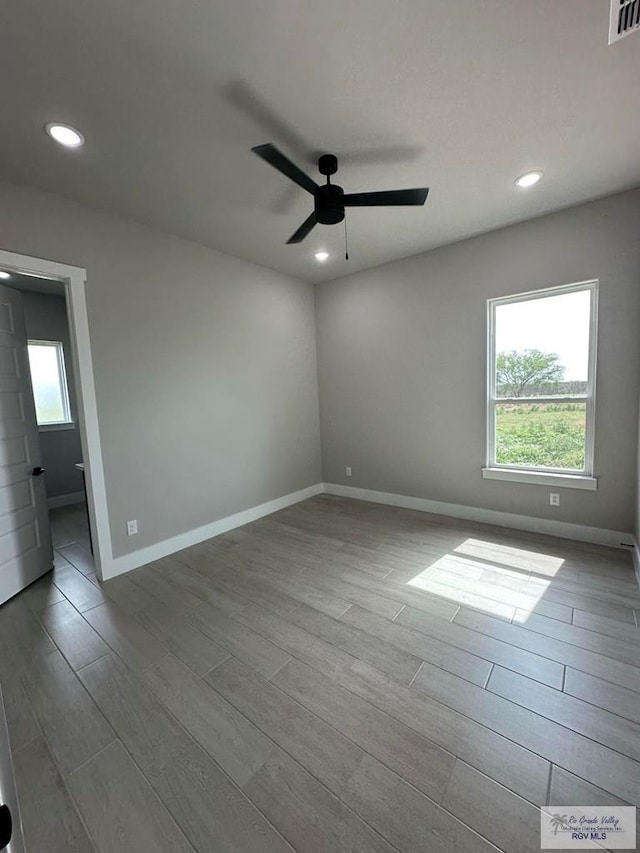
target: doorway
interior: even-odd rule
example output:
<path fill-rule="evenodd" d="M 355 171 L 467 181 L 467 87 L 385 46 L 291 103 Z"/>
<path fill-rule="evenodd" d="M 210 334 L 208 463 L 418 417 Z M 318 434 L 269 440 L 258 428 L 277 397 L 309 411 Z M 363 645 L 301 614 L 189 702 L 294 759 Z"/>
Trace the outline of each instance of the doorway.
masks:
<path fill-rule="evenodd" d="M 32 388 L 40 451 L 40 464 L 44 471 L 43 475 L 54 555 L 57 563 L 67 560 L 85 573 L 91 573 L 93 552 L 83 476 L 84 466 L 78 423 L 77 391 L 71 349 L 65 290 L 62 282 L 12 273 L 3 283 L 21 294 Z"/>
<path fill-rule="evenodd" d="M 51 523 L 53 543 L 59 561 L 69 560 L 87 575 L 93 570 L 101 581 L 112 559 L 103 471 L 85 296 L 86 272 L 82 269 L 0 250 L 0 284 L 22 294 L 31 369 L 40 448 L 45 479 L 49 473 L 47 509 Z"/>

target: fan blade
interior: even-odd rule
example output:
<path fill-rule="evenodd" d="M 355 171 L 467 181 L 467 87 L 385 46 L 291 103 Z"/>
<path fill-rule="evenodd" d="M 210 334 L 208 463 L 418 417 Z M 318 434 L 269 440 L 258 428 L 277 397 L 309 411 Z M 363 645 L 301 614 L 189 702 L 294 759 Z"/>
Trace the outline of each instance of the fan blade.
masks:
<path fill-rule="evenodd" d="M 303 241 L 317 223 L 315 210 L 288 240 L 287 244 L 299 243 Z"/>
<path fill-rule="evenodd" d="M 273 144 L 264 144 L 252 148 L 251 150 L 264 160 L 304 189 L 313 195 L 319 188 L 317 184 L 283 154 Z"/>
<path fill-rule="evenodd" d="M 429 190 L 428 188 L 411 189 L 360 193 L 344 194 L 344 207 L 359 206 L 381 206 L 422 205 L 425 203 Z"/>

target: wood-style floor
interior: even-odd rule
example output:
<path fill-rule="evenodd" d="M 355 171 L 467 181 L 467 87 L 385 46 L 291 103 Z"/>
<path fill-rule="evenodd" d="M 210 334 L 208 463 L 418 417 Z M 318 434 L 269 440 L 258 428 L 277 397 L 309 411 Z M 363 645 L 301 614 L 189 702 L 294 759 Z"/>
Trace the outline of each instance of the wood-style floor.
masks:
<path fill-rule="evenodd" d="M 0 668 L 28 853 L 165 853 L 292 853 L 392 853 L 539 852 L 539 805 L 639 804 L 640 798 L 640 597 L 628 553 L 323 495 L 315 498 L 99 586 L 83 546 L 65 548 L 52 577 L 45 577 L 0 609 Z"/>

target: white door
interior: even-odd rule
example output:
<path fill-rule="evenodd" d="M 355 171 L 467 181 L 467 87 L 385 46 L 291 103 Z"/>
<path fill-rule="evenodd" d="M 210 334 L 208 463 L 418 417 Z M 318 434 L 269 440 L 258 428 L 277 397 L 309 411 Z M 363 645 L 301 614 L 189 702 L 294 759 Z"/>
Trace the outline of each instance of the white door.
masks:
<path fill-rule="evenodd" d="M 0 285 L 0 604 L 13 596 L 52 567 L 53 557 L 44 479 L 42 472 L 34 403 L 31 388 L 24 317 L 20 292 Z"/>

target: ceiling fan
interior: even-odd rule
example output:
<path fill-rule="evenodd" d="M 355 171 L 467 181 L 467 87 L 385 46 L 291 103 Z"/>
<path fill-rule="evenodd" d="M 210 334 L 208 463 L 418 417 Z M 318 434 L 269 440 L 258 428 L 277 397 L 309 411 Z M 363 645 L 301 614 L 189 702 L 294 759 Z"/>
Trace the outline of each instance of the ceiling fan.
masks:
<path fill-rule="evenodd" d="M 336 155 L 324 154 L 318 159 L 318 169 L 327 179 L 326 184 L 320 186 L 293 163 L 271 143 L 253 147 L 252 151 L 283 174 L 314 196 L 314 210 L 286 243 L 291 244 L 302 242 L 316 224 L 337 224 L 345 218 L 345 207 L 378 206 L 421 205 L 425 203 L 429 190 L 424 188 L 345 194 L 343 188 L 331 182 L 331 176 L 338 171 L 338 161 Z"/>

